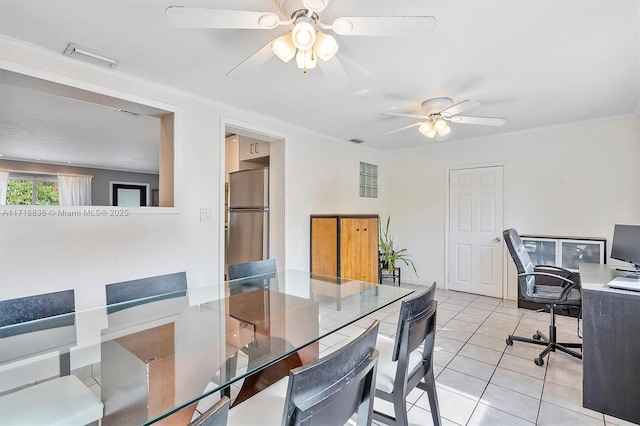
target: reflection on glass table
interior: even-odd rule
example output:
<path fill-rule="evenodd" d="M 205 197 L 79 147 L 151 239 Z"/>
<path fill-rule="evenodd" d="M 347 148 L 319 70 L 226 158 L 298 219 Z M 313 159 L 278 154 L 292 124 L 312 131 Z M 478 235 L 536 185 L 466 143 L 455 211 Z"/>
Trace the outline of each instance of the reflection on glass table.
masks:
<path fill-rule="evenodd" d="M 196 288 L 159 300 L 155 298 L 108 314 L 106 307 L 76 312 L 75 321 L 78 332 L 74 346 L 69 347 L 68 339 L 47 345 L 46 351 L 38 350 L 7 353 L 0 361 L 0 382 L 26 368 L 38 370 L 44 360 L 61 352 L 71 352 L 72 371 L 84 366 L 83 359 L 95 370 L 104 409 L 102 424 L 185 424 L 190 421 L 198 401 L 240 381 L 247 382 L 279 363 L 297 362 L 305 364 L 318 358 L 320 339 L 411 293 L 409 289 L 328 277 L 312 276 L 307 272 L 286 270 L 270 278 L 257 277 L 245 280 L 231 291 L 228 283 Z M 59 375 L 60 371 L 42 372 L 42 379 Z M 12 344 L 7 339 L 0 339 L 0 345 Z M 14 389 L 4 389 L 5 393 L 11 393 Z"/>

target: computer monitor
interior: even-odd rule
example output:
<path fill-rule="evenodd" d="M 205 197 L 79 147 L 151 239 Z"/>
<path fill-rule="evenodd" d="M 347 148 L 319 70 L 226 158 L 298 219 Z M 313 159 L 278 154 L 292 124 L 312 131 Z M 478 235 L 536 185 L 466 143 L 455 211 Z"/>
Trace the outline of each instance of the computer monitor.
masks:
<path fill-rule="evenodd" d="M 636 270 L 636 271 L 640 271 L 640 225 L 627 225 L 615 224 L 611 254 L 611 258 L 631 263 Z"/>

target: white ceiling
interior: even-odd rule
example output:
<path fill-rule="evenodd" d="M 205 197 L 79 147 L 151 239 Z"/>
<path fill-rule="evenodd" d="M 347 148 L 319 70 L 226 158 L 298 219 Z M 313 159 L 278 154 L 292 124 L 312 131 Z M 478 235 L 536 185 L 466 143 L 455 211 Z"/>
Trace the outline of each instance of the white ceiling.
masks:
<path fill-rule="evenodd" d="M 0 69 L 0 158 L 32 162 L 149 173 L 159 173 L 160 117 L 169 112 L 126 101 L 18 74 Z M 141 115 L 135 115 L 119 112 L 121 109 Z"/>
<path fill-rule="evenodd" d="M 62 53 L 69 41 L 118 59 L 116 71 L 136 75 L 320 132 L 342 140 L 361 139 L 372 149 L 391 150 L 433 144 L 414 128 L 384 137 L 385 133 L 417 121 L 410 118 L 383 116 L 385 112 L 421 113 L 420 104 L 424 99 L 447 96 L 456 102 L 471 98 L 482 105 L 464 115 L 506 117 L 508 123 L 502 127 L 453 124 L 449 143 L 482 136 L 632 114 L 640 111 L 640 2 L 636 0 L 442 0 L 401 1 L 377 0 L 333 0 L 322 20 L 329 23 L 338 16 L 430 15 L 438 19 L 434 33 L 427 39 L 335 36 L 340 46 L 338 56 L 354 82 L 345 89 L 335 90 L 318 67 L 304 75 L 293 62 L 285 64 L 274 57 L 243 80 L 228 79 L 225 74 L 254 52 L 291 28 L 285 26 L 272 30 L 227 30 L 179 29 L 168 26 L 164 9 L 173 5 L 279 12 L 273 0 L 0 0 L 0 33 Z"/>

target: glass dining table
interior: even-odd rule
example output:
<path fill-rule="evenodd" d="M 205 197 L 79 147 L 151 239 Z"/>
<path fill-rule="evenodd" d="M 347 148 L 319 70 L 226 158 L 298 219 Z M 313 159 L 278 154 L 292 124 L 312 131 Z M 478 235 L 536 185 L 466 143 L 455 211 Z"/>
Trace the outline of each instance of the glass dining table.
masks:
<path fill-rule="evenodd" d="M 234 403 L 242 401 L 270 383 L 286 375 L 289 369 L 312 362 L 319 358 L 319 340 L 412 293 L 410 289 L 333 277 L 314 275 L 304 271 L 286 270 L 267 275 L 263 275 L 151 297 L 0 328 L 0 379 L 8 383 L 24 376 L 25 372 L 44 371 L 39 365 L 53 355 L 71 361 L 71 375 L 88 363 L 95 374 L 104 408 L 102 425 L 188 424 L 199 402 L 211 395 L 228 392 L 232 386 L 241 387 Z"/>

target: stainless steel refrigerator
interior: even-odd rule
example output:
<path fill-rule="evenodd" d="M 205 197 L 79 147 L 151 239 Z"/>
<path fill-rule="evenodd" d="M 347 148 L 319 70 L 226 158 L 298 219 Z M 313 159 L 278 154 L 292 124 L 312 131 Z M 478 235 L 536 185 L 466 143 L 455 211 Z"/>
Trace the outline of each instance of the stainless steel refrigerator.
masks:
<path fill-rule="evenodd" d="M 266 259 L 269 257 L 269 168 L 262 168 L 233 172 L 229 174 L 229 205 L 227 255 L 227 264 L 234 264 Z"/>

